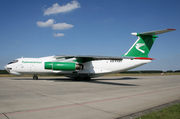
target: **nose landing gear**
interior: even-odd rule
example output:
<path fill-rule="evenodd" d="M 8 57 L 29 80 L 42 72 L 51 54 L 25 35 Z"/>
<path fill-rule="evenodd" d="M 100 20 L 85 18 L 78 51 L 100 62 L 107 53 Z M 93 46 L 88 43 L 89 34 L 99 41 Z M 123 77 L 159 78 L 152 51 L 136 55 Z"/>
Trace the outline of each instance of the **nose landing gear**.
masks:
<path fill-rule="evenodd" d="M 33 80 L 38 80 L 38 76 L 34 75 L 33 78 Z"/>

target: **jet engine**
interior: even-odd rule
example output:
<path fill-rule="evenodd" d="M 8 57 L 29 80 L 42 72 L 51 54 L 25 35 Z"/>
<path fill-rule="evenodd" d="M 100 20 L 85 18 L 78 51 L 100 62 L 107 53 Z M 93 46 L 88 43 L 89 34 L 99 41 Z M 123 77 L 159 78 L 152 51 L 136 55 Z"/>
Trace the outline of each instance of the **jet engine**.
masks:
<path fill-rule="evenodd" d="M 44 68 L 47 69 L 55 70 L 70 71 L 79 70 L 83 70 L 84 66 L 82 64 L 78 64 L 71 62 L 45 62 Z"/>

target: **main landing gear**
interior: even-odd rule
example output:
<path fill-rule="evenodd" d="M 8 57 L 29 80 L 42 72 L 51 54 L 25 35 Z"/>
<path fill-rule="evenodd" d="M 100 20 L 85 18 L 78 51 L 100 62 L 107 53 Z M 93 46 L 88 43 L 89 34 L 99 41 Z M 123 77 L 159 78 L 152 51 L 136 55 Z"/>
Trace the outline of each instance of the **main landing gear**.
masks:
<path fill-rule="evenodd" d="M 75 76 L 74 81 L 91 81 L 91 77 L 87 76 L 88 77 L 78 77 L 80 76 L 76 77 Z"/>
<path fill-rule="evenodd" d="M 38 76 L 34 75 L 33 78 L 33 80 L 38 80 Z"/>

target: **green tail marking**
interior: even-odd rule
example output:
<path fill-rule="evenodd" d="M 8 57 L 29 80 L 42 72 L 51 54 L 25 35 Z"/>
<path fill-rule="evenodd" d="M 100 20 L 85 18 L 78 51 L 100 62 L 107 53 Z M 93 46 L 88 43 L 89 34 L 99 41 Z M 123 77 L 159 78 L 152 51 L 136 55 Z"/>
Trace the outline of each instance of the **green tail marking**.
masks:
<path fill-rule="evenodd" d="M 158 36 L 152 35 L 141 35 L 137 33 L 138 38 L 137 40 L 129 50 L 128 52 L 121 56 L 134 57 L 148 57 L 149 52 L 154 42 L 157 37 Z"/>

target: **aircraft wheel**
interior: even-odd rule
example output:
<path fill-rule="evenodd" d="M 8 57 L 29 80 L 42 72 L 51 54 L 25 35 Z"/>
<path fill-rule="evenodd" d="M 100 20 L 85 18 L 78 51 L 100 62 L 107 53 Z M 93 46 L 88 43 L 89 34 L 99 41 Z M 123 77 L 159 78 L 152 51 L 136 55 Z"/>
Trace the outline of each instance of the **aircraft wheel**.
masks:
<path fill-rule="evenodd" d="M 78 76 L 79 77 L 75 77 L 74 80 L 77 81 L 81 81 L 82 79 L 82 78 Z"/>
<path fill-rule="evenodd" d="M 83 79 L 86 81 L 90 81 L 91 79 L 92 78 L 88 76 Z"/>
<path fill-rule="evenodd" d="M 38 76 L 34 75 L 33 78 L 33 80 L 38 80 Z"/>

